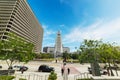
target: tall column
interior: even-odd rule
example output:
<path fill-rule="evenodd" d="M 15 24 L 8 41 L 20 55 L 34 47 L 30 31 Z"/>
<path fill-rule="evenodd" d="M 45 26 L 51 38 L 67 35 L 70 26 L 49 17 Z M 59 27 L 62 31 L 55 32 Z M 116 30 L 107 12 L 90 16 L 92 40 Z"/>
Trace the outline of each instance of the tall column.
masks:
<path fill-rule="evenodd" d="M 58 31 L 56 40 L 55 45 L 55 50 L 54 54 L 55 58 L 61 56 L 62 56 L 63 50 L 62 42 L 61 37 L 60 31 Z"/>

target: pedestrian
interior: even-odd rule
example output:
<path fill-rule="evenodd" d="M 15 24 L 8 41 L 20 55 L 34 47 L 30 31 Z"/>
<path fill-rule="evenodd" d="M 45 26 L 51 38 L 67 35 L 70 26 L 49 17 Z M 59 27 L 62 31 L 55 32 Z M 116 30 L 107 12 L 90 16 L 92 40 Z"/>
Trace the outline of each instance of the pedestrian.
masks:
<path fill-rule="evenodd" d="M 24 69 L 24 67 L 21 67 L 21 72 L 23 75 Z"/>
<path fill-rule="evenodd" d="M 107 72 L 108 76 L 110 76 L 109 67 L 107 67 Z"/>
<path fill-rule="evenodd" d="M 62 76 L 64 72 L 64 71 L 63 67 L 61 70 Z"/>
<path fill-rule="evenodd" d="M 56 58 L 56 62 L 57 64 L 57 60 Z"/>
<path fill-rule="evenodd" d="M 70 74 L 70 69 L 68 67 L 67 71 L 68 69 L 68 74 Z"/>

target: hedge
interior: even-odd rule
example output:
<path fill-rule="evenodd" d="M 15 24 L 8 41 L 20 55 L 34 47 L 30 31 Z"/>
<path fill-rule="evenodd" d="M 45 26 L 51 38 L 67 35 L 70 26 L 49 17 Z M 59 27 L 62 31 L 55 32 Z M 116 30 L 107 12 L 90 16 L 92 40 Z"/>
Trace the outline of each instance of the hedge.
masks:
<path fill-rule="evenodd" d="M 10 76 L 4 75 L 5 76 L 0 76 L 0 80 L 11 80 L 15 78 L 14 76 Z"/>
<path fill-rule="evenodd" d="M 27 80 L 22 78 L 21 78 L 18 80 Z"/>

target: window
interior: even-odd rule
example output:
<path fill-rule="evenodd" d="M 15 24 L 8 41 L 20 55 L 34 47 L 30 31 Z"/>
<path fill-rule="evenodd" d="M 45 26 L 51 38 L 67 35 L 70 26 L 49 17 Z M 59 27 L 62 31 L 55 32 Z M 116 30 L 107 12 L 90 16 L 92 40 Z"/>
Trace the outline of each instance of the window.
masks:
<path fill-rule="evenodd" d="M 6 31 L 10 31 L 10 29 L 6 29 Z"/>
<path fill-rule="evenodd" d="M 11 28 L 11 26 L 9 25 L 6 27 Z"/>
<path fill-rule="evenodd" d="M 10 21 L 13 21 L 13 19 L 10 19 Z"/>
<path fill-rule="evenodd" d="M 13 14 L 11 17 L 12 18 L 14 18 Z"/>
<path fill-rule="evenodd" d="M 12 22 L 9 22 L 9 24 L 12 24 Z"/>
<path fill-rule="evenodd" d="M 3 39 L 7 39 L 7 37 L 5 36 L 3 36 Z"/>
<path fill-rule="evenodd" d="M 8 33 L 4 33 L 4 35 L 8 35 Z"/>
<path fill-rule="evenodd" d="M 14 15 L 15 15 L 15 13 L 11 13 Z"/>

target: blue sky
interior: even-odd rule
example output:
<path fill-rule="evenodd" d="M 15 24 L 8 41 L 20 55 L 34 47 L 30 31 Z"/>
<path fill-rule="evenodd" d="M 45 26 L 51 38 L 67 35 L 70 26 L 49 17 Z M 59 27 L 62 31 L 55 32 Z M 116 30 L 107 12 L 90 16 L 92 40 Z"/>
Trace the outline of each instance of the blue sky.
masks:
<path fill-rule="evenodd" d="M 120 44 L 120 0 L 28 0 L 28 2 L 30 6 L 35 14 L 40 23 L 44 29 L 43 46 L 43 47 L 48 46 L 54 46 L 55 42 L 56 36 L 57 31 L 60 30 L 62 35 L 62 42 L 65 47 L 70 47 L 70 48 L 72 52 L 75 51 L 75 47 L 79 48 L 81 42 L 85 39 L 101 39 L 106 42 L 115 42 L 118 44 Z"/>

